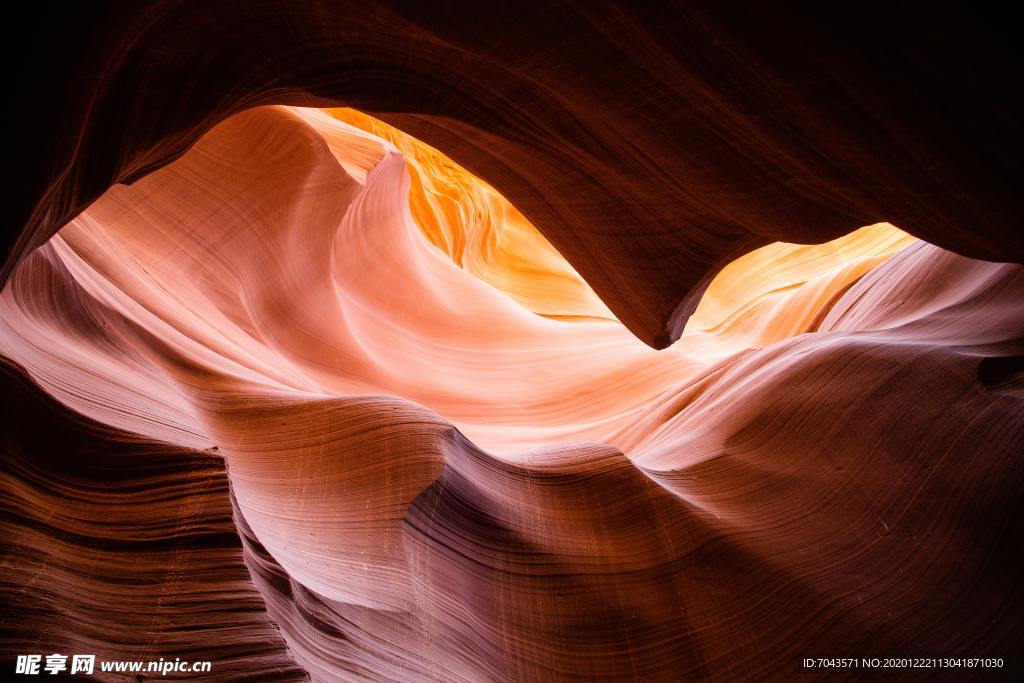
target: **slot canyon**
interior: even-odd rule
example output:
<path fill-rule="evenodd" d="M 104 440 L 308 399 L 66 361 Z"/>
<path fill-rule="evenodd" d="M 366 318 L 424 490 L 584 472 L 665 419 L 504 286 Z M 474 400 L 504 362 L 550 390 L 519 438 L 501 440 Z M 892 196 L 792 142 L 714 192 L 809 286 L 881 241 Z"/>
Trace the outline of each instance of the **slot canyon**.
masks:
<path fill-rule="evenodd" d="M 1009 17 L 950 4 L 624 3 L 187 2 L 70 3 L 30 10 L 10 49 L 13 173 L 5 209 L 0 327 L 2 462 L 0 473 L 0 667 L 34 653 L 89 653 L 101 660 L 209 660 L 213 669 L 193 679 L 231 681 L 863 680 L 889 672 L 902 680 L 992 680 L 1024 673 L 1024 241 L 1022 237 L 1020 55 Z M 998 659 L 999 667 L 935 664 L 886 672 L 821 664 L 822 658 Z M 98 669 L 100 680 L 149 680 L 144 676 Z"/>

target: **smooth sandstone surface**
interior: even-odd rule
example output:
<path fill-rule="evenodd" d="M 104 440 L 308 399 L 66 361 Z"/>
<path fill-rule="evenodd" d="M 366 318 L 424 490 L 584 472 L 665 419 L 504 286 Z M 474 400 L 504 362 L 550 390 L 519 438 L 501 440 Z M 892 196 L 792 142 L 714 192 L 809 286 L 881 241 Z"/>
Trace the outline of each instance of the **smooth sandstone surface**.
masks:
<path fill-rule="evenodd" d="M 1019 359 L 1024 352 L 1024 267 L 967 258 L 878 222 L 822 245 L 769 244 L 722 265 L 667 350 L 652 350 L 623 306 L 637 294 L 603 279 L 489 185 L 433 147 L 353 109 L 253 108 L 217 124 L 175 161 L 127 185 L 115 185 L 15 266 L 0 297 L 0 352 L 4 357 L 4 560 L 5 629 L 16 619 L 48 647 L 86 643 L 113 658 L 177 655 L 213 660 L 216 677 L 334 680 L 782 679 L 797 673 L 804 656 L 1009 656 L 1020 647 L 1024 409 Z M 45 575 L 47 605 L 86 623 L 61 629 L 22 595 Z M 125 615 L 88 617 L 113 600 Z M 604 256 L 634 262 L 636 252 L 626 249 Z M 5 631 L 5 651 L 26 641 Z"/>

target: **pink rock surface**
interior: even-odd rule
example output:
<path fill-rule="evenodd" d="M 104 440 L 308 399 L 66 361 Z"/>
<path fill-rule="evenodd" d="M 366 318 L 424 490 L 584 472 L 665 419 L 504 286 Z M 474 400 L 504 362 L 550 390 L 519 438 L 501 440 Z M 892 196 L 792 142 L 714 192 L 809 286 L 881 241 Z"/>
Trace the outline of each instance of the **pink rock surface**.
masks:
<path fill-rule="evenodd" d="M 488 280 L 430 240 L 413 214 L 425 210 L 409 186 L 432 178 L 391 143 L 318 110 L 262 106 L 221 122 L 180 159 L 128 186 L 118 184 L 18 265 L 0 297 L 0 351 L 57 401 L 84 434 L 112 429 L 157 448 L 171 469 L 194 458 L 181 487 L 201 487 L 221 526 L 230 503 L 252 584 L 238 576 L 238 550 L 199 549 L 196 562 L 232 562 L 230 591 L 258 591 L 286 646 L 268 645 L 246 665 L 321 680 L 755 679 L 796 672 L 803 656 L 1008 656 L 1019 644 L 1023 470 L 1024 404 L 1016 361 L 1024 349 L 1024 267 L 972 260 L 912 239 L 888 225 L 871 226 L 822 248 L 777 244 L 734 261 L 713 281 L 678 343 L 660 352 L 646 346 L 613 317 L 570 266 L 552 258 L 531 272 L 531 282 L 559 282 L 549 293 L 516 289 L 517 256 L 540 243 L 529 232 L 489 262 Z M 23 474 L 5 472 L 4 488 L 66 517 L 62 533 L 92 518 L 73 504 L 85 484 L 53 465 L 64 492 L 24 493 Z M 190 490 L 159 494 L 151 487 L 138 504 L 157 520 L 167 499 L 192 501 Z M 116 576 L 91 543 L 77 551 L 101 578 Z M 33 542 L 60 558 L 61 534 L 50 530 Z M 190 647 L 233 637 L 192 627 Z M 448 206 L 439 224 L 452 239 L 464 221 Z M 77 574 L 51 578 L 63 592 L 89 584 Z M 24 545 L 23 527 L 42 523 L 13 521 L 7 544 Z M 95 641 L 127 642 L 122 621 Z M 143 469 L 149 455 L 130 450 L 120 456 Z M 118 550 L 148 568 L 168 562 Z M 196 601 L 204 583 L 175 588 Z M 154 650 L 167 644 L 159 628 L 149 627 Z M 8 554 L 7 565 L 24 576 L 24 562 Z M 221 598 L 228 578 L 208 579 Z"/>

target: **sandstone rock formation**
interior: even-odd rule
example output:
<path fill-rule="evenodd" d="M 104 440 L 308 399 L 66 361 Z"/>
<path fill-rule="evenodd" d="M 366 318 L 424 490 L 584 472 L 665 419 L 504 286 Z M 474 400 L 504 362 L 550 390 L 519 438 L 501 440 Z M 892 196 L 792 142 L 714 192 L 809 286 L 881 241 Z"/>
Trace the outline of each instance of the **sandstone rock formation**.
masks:
<path fill-rule="evenodd" d="M 86 651 L 108 659 L 209 658 L 215 680 L 787 680 L 797 675 L 858 679 L 863 670 L 804 671 L 802 657 L 1004 657 L 1003 670 L 916 671 L 931 678 L 1013 676 L 1021 667 L 1024 467 L 1024 243 L 1019 238 L 1020 107 L 1008 90 L 1014 54 L 995 18 L 939 8 L 767 8 L 700 2 L 677 8 L 561 2 L 540 6 L 295 3 L 161 2 L 69 8 L 31 50 L 51 49 L 24 75 L 27 93 L 53 96 L 19 112 L 17 195 L 9 202 L 1 299 L 0 642 L 4 663 L 25 651 Z"/>

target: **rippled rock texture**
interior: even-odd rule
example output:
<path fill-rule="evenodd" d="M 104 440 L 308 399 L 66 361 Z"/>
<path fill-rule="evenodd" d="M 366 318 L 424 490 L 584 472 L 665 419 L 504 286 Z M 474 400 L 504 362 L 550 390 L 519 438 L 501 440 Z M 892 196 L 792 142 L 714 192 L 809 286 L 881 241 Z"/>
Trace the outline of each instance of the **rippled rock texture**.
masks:
<path fill-rule="evenodd" d="M 1020 351 L 1024 268 L 957 257 L 880 223 L 823 246 L 771 245 L 733 263 L 713 282 L 680 342 L 659 353 L 632 336 L 540 234 L 496 192 L 424 144 L 354 111 L 258 108 L 222 123 L 179 160 L 129 186 L 116 186 L 19 266 L 0 299 L 0 350 L 69 409 L 94 421 L 77 427 L 91 438 L 69 459 L 133 478 L 139 519 L 129 501 L 115 514 L 75 508 L 96 495 L 117 496 L 94 470 L 85 481 L 48 454 L 64 450 L 12 430 L 11 541 L 60 556 L 73 532 L 84 562 L 119 552 L 143 572 L 174 571 L 175 587 L 200 610 L 184 641 L 209 650 L 224 609 L 207 592 L 258 591 L 288 647 L 262 648 L 248 666 L 300 667 L 314 678 L 501 679 L 748 677 L 797 665 L 802 654 L 961 651 L 1004 656 L 1017 642 L 1022 426 L 1019 379 L 1001 367 Z M 95 514 L 109 515 L 158 545 L 142 553 L 112 531 L 78 530 Z M 18 522 L 29 496 L 63 523 Z M 235 616 L 239 602 L 226 619 L 244 638 L 267 618 Z M 146 633 L 150 648 L 177 651 L 156 620 Z M 78 589 L 74 573 L 47 577 L 60 590 Z M 217 544 L 195 530 L 198 521 L 221 530 Z M 101 563 L 92 580 L 117 580 Z M 102 445 L 130 433 L 139 444 Z"/>
<path fill-rule="evenodd" d="M 1024 270 L 1020 248 L 1013 103 L 1000 98 L 1000 34 L 971 59 L 919 63 L 945 35 L 964 50 L 988 30 L 979 20 L 908 11 L 805 14 L 716 7 L 642 11 L 559 3 L 535 10 L 251 3 L 242 19 L 236 3 L 163 3 L 74 10 L 110 42 L 82 50 L 81 64 L 97 68 L 89 100 L 25 167 L 0 301 L 3 468 L 0 472 L 0 647 L 6 660 L 26 651 L 89 651 L 107 659 L 209 658 L 217 680 L 790 680 L 806 657 L 1004 657 L 1011 670 L 1022 647 L 1024 495 Z M 863 26 L 890 51 L 884 64 L 850 37 Z M 25 129 L 46 128 L 51 110 Z"/>

